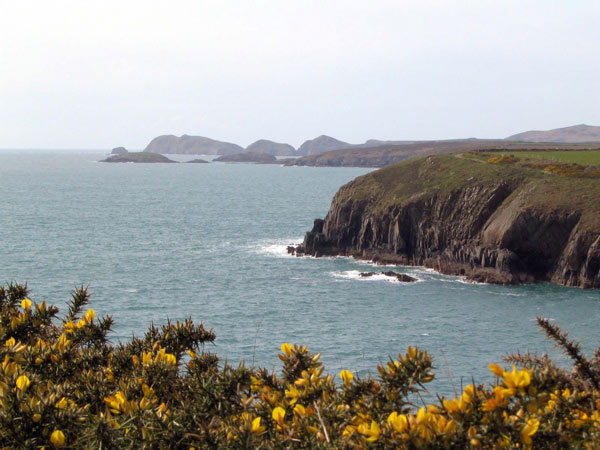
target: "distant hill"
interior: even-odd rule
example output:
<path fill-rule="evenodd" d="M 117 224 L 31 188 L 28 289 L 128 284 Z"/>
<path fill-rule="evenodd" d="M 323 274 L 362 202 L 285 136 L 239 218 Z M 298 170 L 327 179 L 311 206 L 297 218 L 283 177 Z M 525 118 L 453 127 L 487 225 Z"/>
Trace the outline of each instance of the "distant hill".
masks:
<path fill-rule="evenodd" d="M 543 131 L 534 130 L 513 135 L 506 138 L 506 140 L 528 142 L 552 142 L 573 143 L 596 142 L 600 142 L 600 126 L 591 126 L 582 124 L 573 126 Z"/>
<path fill-rule="evenodd" d="M 362 144 L 352 144 L 324 135 L 322 135 L 314 139 L 305 141 L 298 149 L 296 154 L 299 156 L 303 156 L 319 154 L 331 151 L 346 149 L 351 149 L 370 148 L 393 145 L 402 145 L 414 143 L 419 141 L 387 141 L 371 139 Z"/>
<path fill-rule="evenodd" d="M 352 144 L 347 143 L 325 135 L 322 135 L 314 139 L 305 141 L 298 149 L 297 154 L 301 156 L 317 154 L 330 151 L 353 147 Z"/>
<path fill-rule="evenodd" d="M 143 152 L 148 152 L 164 154 L 195 154 L 218 155 L 226 155 L 240 153 L 245 149 L 236 144 L 214 140 L 206 137 L 183 135 L 179 137 L 172 135 L 163 135 L 155 138 L 149 143 Z"/>
<path fill-rule="evenodd" d="M 533 150 L 540 149 L 575 149 L 598 148 L 600 145 L 587 144 L 543 143 L 535 143 L 513 142 L 505 140 L 489 140 L 465 139 L 463 140 L 429 141 L 422 141 L 413 143 L 390 145 L 385 145 L 367 148 L 362 147 L 331 151 L 319 154 L 307 155 L 292 161 L 286 161 L 284 165 L 351 167 L 382 167 L 416 157 L 447 154 L 483 149 L 504 149 L 508 150 L 529 149 Z"/>
<path fill-rule="evenodd" d="M 246 148 L 245 152 L 258 153 L 264 153 L 269 154 L 275 156 L 294 156 L 296 152 L 293 146 L 283 143 L 278 143 L 273 141 L 261 139 L 251 144 Z"/>
<path fill-rule="evenodd" d="M 115 147 L 117 148 L 113 148 L 111 152 L 112 155 L 126 154 L 129 152 L 123 147 Z"/>

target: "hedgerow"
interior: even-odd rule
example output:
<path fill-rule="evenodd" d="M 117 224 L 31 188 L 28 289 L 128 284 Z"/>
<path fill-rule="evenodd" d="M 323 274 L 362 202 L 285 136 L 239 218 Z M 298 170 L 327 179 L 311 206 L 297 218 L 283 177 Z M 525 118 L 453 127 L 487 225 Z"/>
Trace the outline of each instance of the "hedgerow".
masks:
<path fill-rule="evenodd" d="M 419 407 L 410 401 L 433 377 L 431 356 L 411 346 L 406 352 L 377 367 L 377 377 L 361 377 L 342 369 L 338 378 L 326 373 L 317 355 L 300 345 L 282 344 L 280 358 L 283 364 L 280 375 L 264 369 L 224 364 L 203 346 L 215 340 L 215 333 L 189 320 L 149 328 L 144 336 L 114 345 L 106 337 L 113 323 L 111 317 L 97 318 L 90 308 L 87 288 L 75 290 L 65 317 L 58 317 L 58 308 L 29 300 L 26 286 L 12 284 L 0 289 L 0 445 L 6 448 L 238 448 L 556 448 L 582 447 L 595 448 L 600 437 L 600 351 L 589 361 L 558 327 L 541 318 L 537 323 L 574 359 L 574 369 L 571 373 L 557 367 L 547 356 L 513 355 L 506 358 L 512 368 L 489 364 L 498 381 L 491 385 L 468 385 L 458 398 L 440 398 L 435 404 Z"/>

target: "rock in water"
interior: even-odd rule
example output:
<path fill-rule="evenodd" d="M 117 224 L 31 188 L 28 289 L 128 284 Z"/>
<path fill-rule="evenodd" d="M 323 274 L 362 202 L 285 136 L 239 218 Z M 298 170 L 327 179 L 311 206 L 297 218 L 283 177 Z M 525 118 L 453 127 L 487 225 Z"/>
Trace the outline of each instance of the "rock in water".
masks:
<path fill-rule="evenodd" d="M 255 153 L 248 152 L 232 155 L 227 155 L 219 157 L 213 160 L 216 162 L 227 162 L 250 163 L 256 163 L 271 164 L 277 162 L 277 158 L 269 154 L 263 153 Z"/>
<path fill-rule="evenodd" d="M 362 277 L 371 277 L 375 275 L 383 275 L 394 278 L 401 282 L 414 282 L 418 281 L 417 279 L 409 276 L 405 274 L 401 274 L 393 271 L 388 271 L 384 272 L 361 272 L 359 275 Z"/>
<path fill-rule="evenodd" d="M 129 152 L 125 154 L 115 155 L 99 162 L 116 163 L 176 163 L 176 161 L 171 160 L 164 156 L 159 154 L 154 153 L 134 152 Z"/>

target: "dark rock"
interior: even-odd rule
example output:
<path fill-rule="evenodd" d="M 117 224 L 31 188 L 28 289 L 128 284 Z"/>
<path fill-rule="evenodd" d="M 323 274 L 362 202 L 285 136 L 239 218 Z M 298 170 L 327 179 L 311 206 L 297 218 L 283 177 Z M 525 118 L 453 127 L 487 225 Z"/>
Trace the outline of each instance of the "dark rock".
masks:
<path fill-rule="evenodd" d="M 199 159 L 190 160 L 192 161 L 187 161 L 187 163 L 195 163 L 193 164 L 199 163 L 197 164 L 209 163 L 208 161 L 201 159 L 197 158 Z"/>
<path fill-rule="evenodd" d="M 113 148 L 111 152 L 112 155 L 117 155 L 126 154 L 129 152 L 123 147 L 115 147 L 117 148 Z"/>
<path fill-rule="evenodd" d="M 384 272 L 361 272 L 359 275 L 362 277 L 370 277 L 376 275 L 380 275 L 382 274 L 386 276 L 395 278 L 401 282 L 414 282 L 418 281 L 417 279 L 409 276 L 405 274 L 401 274 L 393 271 L 388 271 Z"/>

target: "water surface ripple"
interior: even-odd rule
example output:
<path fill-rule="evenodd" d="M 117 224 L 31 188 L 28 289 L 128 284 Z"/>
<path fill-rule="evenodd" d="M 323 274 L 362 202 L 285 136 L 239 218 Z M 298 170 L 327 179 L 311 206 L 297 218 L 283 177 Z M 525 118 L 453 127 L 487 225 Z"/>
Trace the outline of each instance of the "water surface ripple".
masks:
<path fill-rule="evenodd" d="M 352 168 L 318 168 L 236 164 L 98 164 L 103 153 L 52 151 L 1 151 L 0 156 L 0 233 L 0 281 L 27 281 L 35 301 L 44 299 L 63 307 L 74 286 L 90 284 L 97 314 L 112 314 L 116 321 L 114 340 L 141 334 L 150 323 L 190 317 L 215 329 L 218 338 L 212 350 L 232 364 L 242 360 L 268 367 L 280 367 L 276 354 L 282 341 L 301 343 L 323 353 L 323 360 L 332 374 L 343 368 L 374 374 L 376 365 L 413 344 L 432 352 L 438 374 L 433 389 L 449 395 L 453 391 L 446 374 L 450 373 L 457 387 L 472 380 L 492 381 L 486 365 L 515 350 L 549 351 L 553 347 L 535 327 L 535 316 L 548 316 L 570 331 L 573 337 L 583 340 L 585 350 L 591 353 L 597 344 L 597 322 L 600 310 L 600 293 L 550 285 L 511 287 L 470 284 L 420 268 L 398 269 L 420 279 L 419 283 L 405 284 L 357 277 L 360 271 L 385 270 L 346 258 L 296 258 L 285 255 L 285 244 L 299 241 L 315 217 L 324 217 L 334 193 L 342 184 L 369 170 Z"/>

